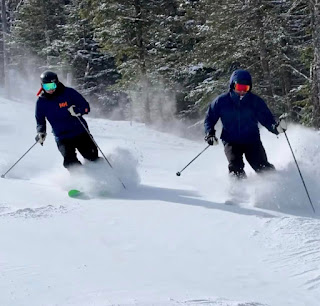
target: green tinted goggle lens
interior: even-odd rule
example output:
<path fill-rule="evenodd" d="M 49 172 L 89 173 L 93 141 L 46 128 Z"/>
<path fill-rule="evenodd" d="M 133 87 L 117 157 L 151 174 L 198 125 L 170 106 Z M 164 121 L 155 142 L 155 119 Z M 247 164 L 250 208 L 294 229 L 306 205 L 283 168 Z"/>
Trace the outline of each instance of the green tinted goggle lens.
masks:
<path fill-rule="evenodd" d="M 42 88 L 47 91 L 54 90 L 58 87 L 57 86 L 56 83 L 52 82 L 53 83 L 46 83 L 42 84 Z"/>

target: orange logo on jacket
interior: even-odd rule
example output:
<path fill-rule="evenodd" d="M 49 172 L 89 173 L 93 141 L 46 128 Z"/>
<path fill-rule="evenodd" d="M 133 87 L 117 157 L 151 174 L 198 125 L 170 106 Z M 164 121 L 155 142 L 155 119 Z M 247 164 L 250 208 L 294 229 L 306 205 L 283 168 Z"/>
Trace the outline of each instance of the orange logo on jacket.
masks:
<path fill-rule="evenodd" d="M 61 102 L 63 103 L 59 103 L 59 107 L 61 108 L 69 106 L 68 105 L 68 103 L 66 102 Z"/>

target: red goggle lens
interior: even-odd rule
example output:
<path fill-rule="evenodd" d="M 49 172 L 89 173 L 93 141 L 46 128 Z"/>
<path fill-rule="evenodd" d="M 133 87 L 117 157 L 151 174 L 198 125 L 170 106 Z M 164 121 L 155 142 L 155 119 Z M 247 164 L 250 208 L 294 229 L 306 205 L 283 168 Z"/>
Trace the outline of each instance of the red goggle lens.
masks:
<path fill-rule="evenodd" d="M 250 85 L 238 84 L 237 82 L 235 85 L 235 89 L 238 91 L 242 91 L 247 92 L 250 90 Z"/>

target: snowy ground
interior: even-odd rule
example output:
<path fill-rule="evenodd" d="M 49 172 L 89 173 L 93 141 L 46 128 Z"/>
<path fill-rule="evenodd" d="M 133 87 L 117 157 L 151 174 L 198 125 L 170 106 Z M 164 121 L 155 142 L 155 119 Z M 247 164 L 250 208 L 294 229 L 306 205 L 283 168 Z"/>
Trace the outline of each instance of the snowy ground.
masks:
<path fill-rule="evenodd" d="M 88 120 L 91 131 L 100 147 L 114 166 L 114 172 L 104 163 L 96 165 L 85 164 L 83 172 L 73 179 L 62 166 L 62 159 L 56 147 L 53 136 L 49 134 L 44 146 L 36 145 L 0 183 L 0 306 L 73 305 L 130 305 L 148 306 L 199 305 L 244 306 L 273 305 L 318 306 L 320 298 L 320 191 L 319 187 L 320 171 L 319 133 L 297 126 L 290 126 L 287 134 L 293 148 L 317 213 L 313 213 L 284 135 L 277 137 L 261 129 L 263 141 L 270 160 L 279 171 L 261 178 L 246 167 L 249 177 L 244 183 L 233 188 L 232 195 L 222 146 L 208 149 L 178 177 L 174 174 L 180 170 L 206 146 L 202 141 L 194 142 L 148 129 L 143 124 L 92 119 L 89 115 Z M 35 131 L 34 104 L 24 104 L 0 99 L 0 171 L 2 175 L 34 142 Z M 70 199 L 66 191 L 72 188 L 78 188 L 86 192 L 88 199 Z M 125 183 L 127 190 L 122 187 L 117 177 Z M 232 205 L 224 204 L 230 200 Z"/>

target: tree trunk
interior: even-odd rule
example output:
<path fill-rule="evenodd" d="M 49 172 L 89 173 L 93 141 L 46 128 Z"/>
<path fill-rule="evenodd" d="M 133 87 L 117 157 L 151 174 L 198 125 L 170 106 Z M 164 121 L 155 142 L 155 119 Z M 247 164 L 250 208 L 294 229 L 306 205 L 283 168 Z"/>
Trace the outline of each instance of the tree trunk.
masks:
<path fill-rule="evenodd" d="M 136 37 L 138 50 L 139 62 L 140 67 L 144 85 L 141 89 L 145 91 L 144 112 L 145 111 L 144 117 L 146 123 L 150 123 L 151 121 L 151 108 L 150 103 L 151 105 L 149 90 L 150 86 L 150 82 L 147 77 L 146 63 L 145 54 L 145 49 L 143 37 L 143 26 L 141 1 L 140 0 L 136 0 L 134 1 L 135 9 L 135 15 L 136 33 Z"/>
<path fill-rule="evenodd" d="M 8 55 L 6 43 L 8 32 L 7 20 L 6 15 L 6 2 L 5 0 L 1 0 L 1 7 L 2 27 L 2 53 L 3 59 L 2 70 L 1 72 L 4 86 L 5 94 L 8 98 L 9 96 L 9 92 L 10 92 L 9 88 L 8 67 Z"/>
<path fill-rule="evenodd" d="M 51 61 L 48 50 L 50 48 L 47 48 L 51 45 L 51 41 L 48 29 L 48 20 L 49 16 L 47 16 L 46 9 L 46 4 L 44 1 L 41 5 L 42 11 L 42 16 L 44 25 L 44 29 L 43 30 L 46 43 L 46 62 L 46 66 L 49 68 L 51 64 Z"/>
<path fill-rule="evenodd" d="M 288 44 L 286 38 L 282 38 L 281 42 L 280 43 L 280 48 L 279 53 L 280 51 L 280 76 L 282 92 L 282 95 L 284 98 L 285 109 L 284 109 L 286 113 L 290 113 L 292 110 L 292 104 L 291 100 L 289 96 L 291 89 L 292 85 L 291 80 L 291 73 L 288 67 L 289 63 L 288 57 L 290 57 L 286 54 L 288 53 L 287 46 Z"/>
<path fill-rule="evenodd" d="M 314 50 L 314 56 L 312 66 L 312 87 L 311 98 L 313 109 L 313 115 L 312 124 L 319 129 L 320 125 L 320 6 L 320 0 L 314 0 L 310 1 L 310 5 L 312 21 L 312 31 Z"/>
<path fill-rule="evenodd" d="M 262 21 L 263 17 L 263 11 L 262 13 L 260 6 L 257 10 L 256 19 L 256 23 L 258 34 L 258 46 L 260 54 L 260 61 L 263 73 L 264 78 L 266 82 L 267 92 L 268 90 L 268 96 L 270 97 L 271 101 L 270 101 L 273 105 L 275 104 L 274 95 L 274 89 L 271 75 L 268 57 L 268 54 L 265 39 L 265 32 L 264 30 Z M 259 0 L 256 4 L 257 6 L 261 5 Z"/>

